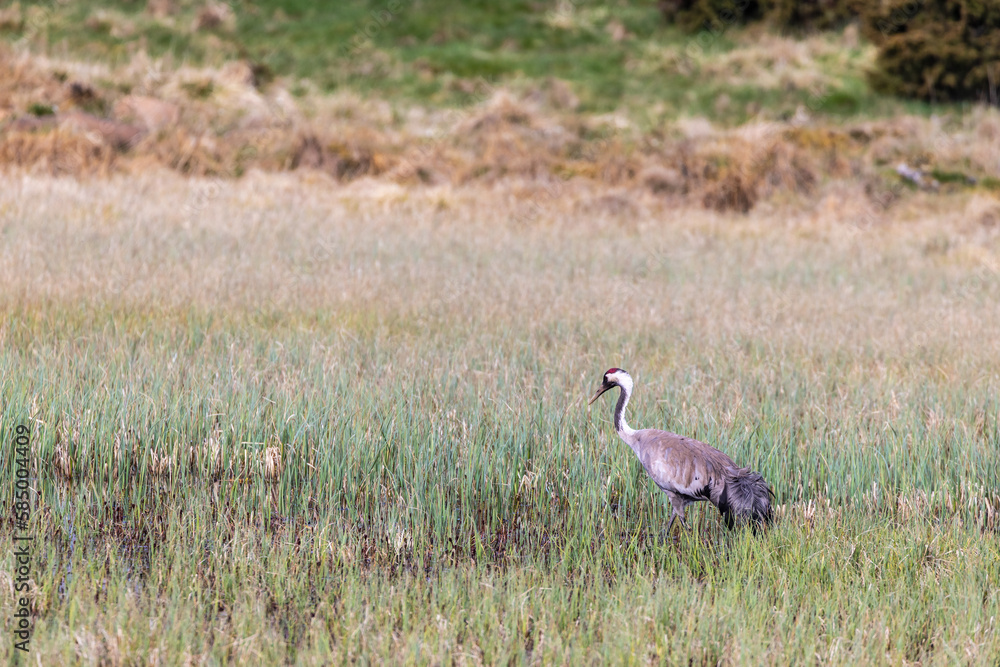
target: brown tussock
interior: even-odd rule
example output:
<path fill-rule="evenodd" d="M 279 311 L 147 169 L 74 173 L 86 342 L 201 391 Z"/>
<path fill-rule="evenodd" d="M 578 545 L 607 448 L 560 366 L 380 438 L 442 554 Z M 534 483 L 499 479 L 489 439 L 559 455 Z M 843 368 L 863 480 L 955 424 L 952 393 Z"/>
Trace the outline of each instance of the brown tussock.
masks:
<path fill-rule="evenodd" d="M 266 448 L 262 454 L 264 478 L 270 481 L 275 481 L 280 478 L 281 472 L 283 471 L 282 450 L 280 443 Z"/>
<path fill-rule="evenodd" d="M 153 449 L 149 454 L 149 459 L 148 472 L 155 477 L 169 477 L 172 470 L 173 461 L 171 456 Z"/>
<path fill-rule="evenodd" d="M 744 213 L 778 194 L 813 198 L 826 182 L 863 183 L 873 211 L 883 211 L 907 194 L 886 164 L 904 163 L 922 169 L 951 169 L 975 179 L 990 175 L 994 167 L 993 138 L 1000 135 L 1000 120 L 995 110 L 973 110 L 952 129 L 933 119 L 906 117 L 829 126 L 802 113 L 784 123 L 756 121 L 734 129 L 720 129 L 701 118 L 679 119 L 669 126 L 641 132 L 622 114 L 588 115 L 577 111 L 578 102 L 567 84 L 554 79 L 521 94 L 469 84 L 481 100 L 467 108 L 446 111 L 418 109 L 401 121 L 385 103 L 349 96 L 292 98 L 279 80 L 260 91 L 252 64 L 237 59 L 218 69 L 181 67 L 162 70 L 141 53 L 130 66 L 107 70 L 100 76 L 74 64 L 0 50 L 0 169 L 57 175 L 105 176 L 163 166 L 187 176 L 239 178 L 250 171 L 315 171 L 345 183 L 368 177 L 414 187 L 497 183 L 513 179 L 558 182 L 580 179 L 610 187 L 637 187 L 674 202 Z M 228 19 L 218 4 L 201 8 L 198 29 L 219 29 Z M 149 2 L 154 16 L 169 16 L 175 9 L 169 1 Z M 793 60 L 807 56 L 781 41 Z M 995 225 L 996 214 L 983 212 L 983 226 Z M 54 114 L 35 116 L 50 107 Z"/>
<path fill-rule="evenodd" d="M 81 440 L 79 429 L 75 422 L 71 422 L 72 426 L 68 427 L 61 425 L 56 428 L 55 441 L 51 462 L 51 466 L 57 477 L 65 481 L 72 481 L 75 470 L 73 457 L 70 453 L 70 449 L 74 448 L 74 453 L 79 453 L 77 449 Z"/>
<path fill-rule="evenodd" d="M 62 443 L 57 443 L 54 449 L 52 461 L 53 469 L 58 477 L 66 481 L 72 480 L 74 469 L 73 462 L 69 454 L 67 446 Z"/>

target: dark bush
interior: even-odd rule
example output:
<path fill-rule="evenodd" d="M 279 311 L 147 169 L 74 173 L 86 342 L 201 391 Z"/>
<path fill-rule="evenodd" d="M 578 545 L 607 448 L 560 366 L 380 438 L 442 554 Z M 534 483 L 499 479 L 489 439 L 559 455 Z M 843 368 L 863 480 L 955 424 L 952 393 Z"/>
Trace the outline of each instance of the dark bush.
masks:
<path fill-rule="evenodd" d="M 733 27 L 757 20 L 762 17 L 761 7 L 757 0 L 658 0 L 658 7 L 666 22 L 676 25 L 685 31 L 693 33 L 702 30 L 721 32 Z"/>
<path fill-rule="evenodd" d="M 884 0 L 866 12 L 863 25 L 865 35 L 880 47 L 875 70 L 870 77 L 873 87 L 883 92 L 933 101 L 985 100 L 995 104 L 1000 75 L 1000 0 Z"/>
<path fill-rule="evenodd" d="M 659 0 L 658 7 L 666 20 L 693 34 L 704 29 L 717 34 L 731 27 L 765 19 L 778 30 L 804 31 L 838 28 L 855 19 L 860 19 L 863 33 L 879 47 L 875 70 L 869 75 L 873 87 L 881 92 L 933 101 L 983 100 L 997 105 L 1000 86 L 1000 0 L 798 0 Z"/>
<path fill-rule="evenodd" d="M 858 16 L 865 6 L 865 0 L 659 0 L 658 6 L 666 21 L 676 25 L 687 32 L 696 32 L 703 29 L 717 30 L 753 22 L 765 18 L 778 29 L 798 31 L 823 30 L 840 27 Z"/>
<path fill-rule="evenodd" d="M 842 27 L 859 16 L 867 4 L 862 0 L 766 0 L 764 10 L 767 20 L 778 29 L 797 31 L 828 30 Z"/>

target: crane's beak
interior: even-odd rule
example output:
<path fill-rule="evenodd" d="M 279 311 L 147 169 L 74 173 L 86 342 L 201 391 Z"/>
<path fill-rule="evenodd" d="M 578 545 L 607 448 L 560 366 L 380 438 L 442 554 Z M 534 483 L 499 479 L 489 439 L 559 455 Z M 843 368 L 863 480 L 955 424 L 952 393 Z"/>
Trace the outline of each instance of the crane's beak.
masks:
<path fill-rule="evenodd" d="M 604 393 L 616 385 L 606 383 L 601 385 L 593 396 L 589 399 L 588 405 L 592 404 L 599 397 Z"/>

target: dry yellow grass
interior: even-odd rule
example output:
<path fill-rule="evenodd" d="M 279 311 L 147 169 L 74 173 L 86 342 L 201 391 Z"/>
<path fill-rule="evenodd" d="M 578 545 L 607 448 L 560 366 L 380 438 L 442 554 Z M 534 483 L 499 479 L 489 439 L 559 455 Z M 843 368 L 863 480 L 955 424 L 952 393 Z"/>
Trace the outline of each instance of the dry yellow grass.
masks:
<path fill-rule="evenodd" d="M 556 80 L 546 90 L 515 92 L 473 83 L 476 104 L 461 110 L 405 109 L 403 114 L 386 104 L 347 93 L 331 97 L 313 94 L 294 99 L 280 83 L 258 90 L 250 66 L 236 61 L 218 69 L 179 67 L 138 56 L 125 66 L 86 65 L 0 50 L 0 154 L 0 168 L 49 175 L 134 174 L 161 165 L 186 175 L 234 179 L 253 169 L 268 171 L 308 170 L 325 173 L 342 183 L 369 176 L 406 186 L 534 181 L 543 192 L 530 200 L 550 198 L 571 179 L 585 179 L 599 186 L 643 186 L 678 203 L 697 203 L 707 208 L 745 212 L 764 199 L 814 194 L 818 184 L 837 182 L 865 184 L 865 198 L 877 209 L 893 205 L 909 188 L 893 170 L 899 163 L 949 176 L 944 188 L 961 189 L 965 178 L 986 178 L 986 191 L 996 186 L 994 149 L 1000 133 L 1000 118 L 995 110 L 977 108 L 965 114 L 928 118 L 907 117 L 833 124 L 814 121 L 805 111 L 786 121 L 762 121 L 731 129 L 717 128 L 700 118 L 680 118 L 643 131 L 622 114 L 595 116 L 577 112 Z M 819 37 L 800 43 L 768 36 L 766 43 L 747 45 L 727 55 L 747 63 L 710 61 L 732 73 L 753 66 L 771 68 L 764 56 L 797 62 L 802 73 L 820 71 L 817 59 L 832 58 L 839 44 Z M 56 105 L 57 115 L 39 118 L 24 113 L 38 103 Z"/>
<path fill-rule="evenodd" d="M 305 312 L 318 307 L 377 309 L 415 318 L 457 318 L 489 312 L 536 325 L 606 316 L 610 296 L 623 325 L 656 324 L 688 317 L 691 328 L 718 337 L 771 323 L 729 317 L 732 309 L 752 306 L 778 318 L 773 337 L 791 342 L 802 322 L 827 321 L 809 334 L 828 341 L 858 339 L 893 350 L 918 331 L 923 344 L 968 341 L 971 358 L 984 358 L 996 343 L 986 334 L 995 314 L 936 291 L 909 309 L 905 323 L 893 317 L 895 296 L 885 286 L 863 284 L 861 277 L 879 263 L 890 262 L 921 280 L 957 280 L 965 273 L 989 286 L 997 271 L 1000 204 L 993 196 L 915 194 L 889 210 L 872 209 L 858 186 L 836 183 L 818 188 L 816 194 L 766 202 L 740 219 L 683 206 L 638 187 L 596 189 L 587 180 L 569 180 L 548 192 L 515 180 L 489 186 L 404 187 L 372 177 L 335 187 L 326 176 L 305 177 L 254 172 L 239 180 L 183 179 L 163 171 L 90 181 L 7 174 L 0 204 L 7 227 L 0 272 L 6 302 L 46 300 L 175 308 L 193 304 L 210 309 L 274 308 Z M 845 296 L 837 283 L 790 284 L 756 295 L 756 304 L 742 303 L 738 294 L 728 294 L 745 271 L 804 271 L 803 262 L 855 272 L 855 297 L 867 304 L 850 317 L 838 317 Z M 666 295 L 629 278 L 640 274 L 687 273 L 710 259 L 716 275 L 694 283 L 680 282 Z M 483 262 L 471 275 L 456 274 L 455 243 L 460 254 Z M 537 214 L 525 218 L 525 192 L 537 199 Z M 496 294 L 499 300 L 482 301 L 476 294 Z M 606 276 L 588 269 L 607 265 Z"/>

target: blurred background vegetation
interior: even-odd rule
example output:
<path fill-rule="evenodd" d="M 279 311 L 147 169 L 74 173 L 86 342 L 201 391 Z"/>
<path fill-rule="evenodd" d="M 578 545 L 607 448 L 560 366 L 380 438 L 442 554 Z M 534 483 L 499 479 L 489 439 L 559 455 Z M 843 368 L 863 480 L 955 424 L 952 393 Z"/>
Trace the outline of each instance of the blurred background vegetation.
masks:
<path fill-rule="evenodd" d="M 735 35 L 751 29 L 796 36 L 861 31 L 843 62 L 826 62 L 836 95 L 819 110 L 836 114 L 920 108 L 884 102 L 873 91 L 929 102 L 996 101 L 994 68 L 1000 59 L 1000 2 L 929 2 L 906 0 L 866 3 L 856 0 L 801 2 L 786 0 L 704 0 L 532 2 L 518 1 L 450 3 L 443 0 L 373 0 L 347 3 L 294 0 L 235 0 L 227 4 L 185 0 L 128 0 L 68 2 L 14 2 L 0 13 L 0 36 L 9 43 L 28 43 L 56 53 L 120 62 L 140 51 L 190 64 L 217 65 L 234 58 L 248 59 L 262 85 L 275 76 L 292 76 L 328 92 L 345 88 L 387 97 L 451 104 L 475 102 L 475 90 L 467 81 L 481 78 L 499 84 L 554 77 L 570 83 L 583 111 L 606 111 L 623 106 L 700 114 L 720 121 L 741 122 L 758 110 L 752 101 L 779 115 L 791 113 L 815 92 L 788 85 L 784 90 L 761 89 L 750 72 L 741 86 L 722 88 L 717 80 L 699 75 L 698 56 L 730 51 Z M 861 59 L 861 52 L 868 43 L 878 48 L 873 68 Z M 734 103 L 720 107 L 714 101 L 724 92 Z M 665 59 L 665 49 L 680 57 Z"/>
<path fill-rule="evenodd" d="M 1000 65 L 1000 2 L 913 0 L 891 0 L 867 3 L 859 0 L 821 0 L 817 1 L 769 0 L 761 2 L 753 0 L 660 0 L 659 5 L 665 21 L 689 32 L 705 31 L 716 34 L 731 26 L 762 22 L 781 32 L 802 33 L 843 28 L 852 23 L 859 24 L 865 37 L 878 47 L 877 66 L 869 73 L 871 82 L 877 90 L 902 96 L 938 102 L 968 100 L 997 104 L 997 75 Z"/>
<path fill-rule="evenodd" d="M 383 176 L 401 183 L 459 183 L 512 176 L 591 179 L 612 185 L 645 185 L 657 193 L 694 198 L 711 208 L 747 211 L 774 186 L 804 193 L 828 177 L 854 179 L 881 209 L 910 189 L 996 189 L 1000 184 L 994 152 L 1000 124 L 994 113 L 999 3 L 888 1 L 879 3 L 700 0 L 446 3 L 442 0 L 376 0 L 346 3 L 297 1 L 116 0 L 109 2 L 15 2 L 0 10 L 0 163 L 55 173 L 109 172 L 153 162 L 189 175 L 238 177 L 250 170 L 322 170 L 340 181 Z M 743 126 L 757 133 L 728 134 Z"/>

